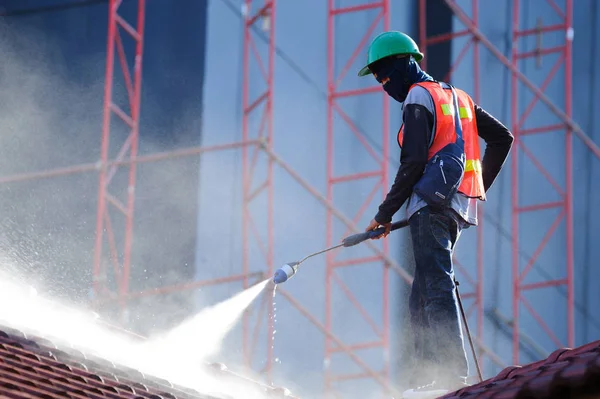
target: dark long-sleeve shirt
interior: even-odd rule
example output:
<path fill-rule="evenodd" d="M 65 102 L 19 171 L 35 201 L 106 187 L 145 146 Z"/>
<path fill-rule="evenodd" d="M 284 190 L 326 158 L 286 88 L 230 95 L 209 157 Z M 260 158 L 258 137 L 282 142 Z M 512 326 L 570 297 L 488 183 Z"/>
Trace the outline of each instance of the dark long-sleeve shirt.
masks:
<path fill-rule="evenodd" d="M 381 204 L 375 218 L 378 223 L 386 223 L 391 221 L 393 216 L 412 194 L 413 188 L 423 174 L 428 158 L 428 153 L 434 128 L 434 115 L 424 101 L 417 101 L 413 103 L 405 103 L 403 113 L 404 130 L 400 164 L 393 184 L 385 199 Z M 475 117 L 479 136 L 484 140 L 486 145 L 482 161 L 482 175 L 485 192 L 491 187 L 507 159 L 514 138 L 508 128 L 479 106 L 475 105 Z"/>

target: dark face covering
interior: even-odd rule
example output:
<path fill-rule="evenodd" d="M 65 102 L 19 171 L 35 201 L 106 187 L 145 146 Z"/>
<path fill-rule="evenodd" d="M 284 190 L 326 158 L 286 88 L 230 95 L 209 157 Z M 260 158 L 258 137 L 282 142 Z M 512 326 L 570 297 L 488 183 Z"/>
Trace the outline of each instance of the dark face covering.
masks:
<path fill-rule="evenodd" d="M 373 73 L 377 75 L 376 80 L 381 83 L 386 77 L 390 80 L 383 85 L 384 91 L 393 98 L 400 103 L 404 102 L 410 88 L 414 83 L 426 81 L 433 81 L 433 78 L 421 69 L 416 61 L 411 57 L 404 57 L 400 58 L 390 57 L 373 64 L 370 68 Z"/>

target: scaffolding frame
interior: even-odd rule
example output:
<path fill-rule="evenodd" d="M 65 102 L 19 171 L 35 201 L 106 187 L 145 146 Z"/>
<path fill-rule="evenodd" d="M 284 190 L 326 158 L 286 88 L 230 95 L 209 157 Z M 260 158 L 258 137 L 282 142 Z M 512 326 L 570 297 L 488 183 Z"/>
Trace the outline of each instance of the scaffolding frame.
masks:
<path fill-rule="evenodd" d="M 270 151 L 273 145 L 273 86 L 275 47 L 275 0 L 245 0 L 244 4 L 243 57 L 242 101 L 242 140 L 247 141 L 252 139 L 260 141 L 261 145 L 253 148 L 246 146 L 242 147 L 242 184 L 243 188 L 242 201 L 242 262 L 243 268 L 242 275 L 249 276 L 251 264 L 266 264 L 265 276 L 270 276 L 274 273 L 273 252 L 273 199 L 274 195 L 273 176 L 273 160 L 266 156 L 266 171 L 257 171 L 258 155 L 264 155 L 261 146 Z M 266 330 L 267 340 L 273 339 L 274 327 L 274 306 L 272 300 L 267 300 L 266 295 L 255 324 L 253 343 L 257 341 L 262 320 L 261 314 L 266 310 L 268 316 Z M 250 345 L 250 315 L 246 312 L 242 319 L 243 352 L 246 365 L 251 368 L 256 344 Z M 266 195 L 266 226 L 257 224 L 253 215 L 252 205 L 262 195 Z M 259 51 L 254 36 L 253 27 L 261 20 L 267 32 L 267 43 L 266 56 Z M 267 343 L 265 361 L 263 372 L 269 380 L 273 363 L 273 345 Z M 252 254 L 250 245 L 253 240 L 261 253 L 261 259 L 256 259 Z M 260 82 L 262 87 L 258 89 L 259 94 L 254 97 L 250 85 L 254 82 Z M 247 276 L 243 280 L 243 289 L 249 288 L 249 280 Z M 255 126 L 253 116 L 259 114 L 260 125 Z M 252 73 L 253 65 L 260 71 L 257 75 Z M 266 235 L 266 239 L 260 237 Z"/>
<path fill-rule="evenodd" d="M 126 140 L 121 144 L 116 160 L 124 160 L 128 155 L 130 159 L 136 159 L 138 148 L 143 55 L 144 43 L 145 0 L 137 0 L 137 21 L 135 28 L 118 13 L 122 0 L 109 0 L 106 72 L 103 111 L 103 122 L 99 168 L 99 183 L 93 273 L 93 292 L 95 297 L 111 293 L 107 276 L 107 266 L 102 257 L 103 247 L 105 236 L 109 249 L 109 256 L 113 269 L 121 311 L 125 309 L 126 303 L 124 297 L 129 290 L 129 282 L 132 240 L 136 175 L 136 162 L 128 163 L 129 172 L 125 203 L 117 196 L 109 193 L 109 186 L 117 170 L 115 165 L 108 166 L 110 141 L 118 139 L 120 135 L 111 135 L 111 123 L 113 114 L 123 122 L 129 130 Z M 129 111 L 118 106 L 113 100 L 115 57 L 120 63 L 129 102 Z M 119 254 L 111 214 L 113 209 L 125 218 L 123 240 L 122 258 Z M 135 41 L 135 54 L 133 72 L 133 80 L 121 32 Z M 120 316 L 125 317 L 126 312 L 122 311 Z"/>
<path fill-rule="evenodd" d="M 216 279 L 200 281 L 136 292 L 129 292 L 129 273 L 134 209 L 135 165 L 142 163 L 198 155 L 214 151 L 242 150 L 245 166 L 251 167 L 255 156 L 261 153 L 268 157 L 268 173 L 259 191 L 266 191 L 271 207 L 273 190 L 272 171 L 276 164 L 328 210 L 328 227 L 336 217 L 354 234 L 362 230 L 335 205 L 331 189 L 338 179 L 328 166 L 328 192 L 324 196 L 274 152 L 272 146 L 273 63 L 274 29 L 270 31 L 268 65 L 264 70 L 267 89 L 259 99 L 251 101 L 246 92 L 248 81 L 255 79 L 247 68 L 253 48 L 250 28 L 257 19 L 268 16 L 271 29 L 275 24 L 275 0 L 265 0 L 258 13 L 246 15 L 244 30 L 244 118 L 243 137 L 241 141 L 210 146 L 202 146 L 141 156 L 137 152 L 144 28 L 145 0 L 137 0 L 137 26 L 133 27 L 119 15 L 120 0 L 110 0 L 109 9 L 105 98 L 100 161 L 67 167 L 0 178 L 0 184 L 92 172 L 99 173 L 99 185 L 95 253 L 93 268 L 94 290 L 97 305 L 117 301 L 123 311 L 130 299 L 232 282 L 241 282 L 245 288 L 251 284 L 250 279 L 264 277 L 273 271 L 272 256 L 272 218 L 267 221 L 268 242 L 264 247 L 267 269 L 263 272 L 249 272 L 249 252 L 244 251 L 244 268 L 241 273 Z M 420 21 L 420 42 L 423 50 L 436 41 L 451 40 L 459 35 L 470 35 L 475 54 L 475 99 L 479 97 L 478 48 L 483 46 L 511 71 L 514 103 L 519 89 L 528 89 L 560 119 L 560 125 L 521 129 L 521 123 L 527 115 L 518 116 L 516 105 L 513 111 L 512 129 L 516 136 L 515 147 L 518 151 L 527 151 L 521 138 L 528 134 L 539 134 L 558 129 L 566 130 L 565 168 L 567 180 L 565 189 L 556 186 L 565 198 L 560 203 L 542 204 L 530 209 L 518 206 L 517 164 L 513 153 L 513 301 L 514 309 L 513 362 L 519 364 L 519 304 L 524 302 L 521 294 L 524 290 L 562 284 L 568 288 L 566 324 L 567 345 L 574 346 L 572 191 L 571 136 L 576 135 L 600 159 L 600 149 L 571 118 L 571 44 L 569 39 L 562 48 L 549 49 L 541 52 L 560 53 L 566 70 L 565 85 L 566 98 L 565 111 L 556 106 L 544 91 L 545 86 L 537 87 L 519 70 L 517 60 L 528 55 L 518 53 L 516 45 L 510 60 L 479 31 L 477 17 L 477 0 L 472 0 L 473 17 L 469 17 L 454 0 L 444 0 L 454 15 L 465 27 L 464 31 L 450 33 L 444 37 L 426 38 L 424 20 Z M 521 285 L 521 278 L 535 261 L 536 254 L 522 272 L 516 255 L 519 251 L 518 233 L 520 213 L 550 206 L 562 207 L 565 219 L 567 258 L 565 280 L 539 282 L 535 287 Z M 381 371 L 376 371 L 364 362 L 353 347 L 346 345 L 336 336 L 327 320 L 323 323 L 282 288 L 277 290 L 327 338 L 326 359 L 333 351 L 344 352 L 364 373 L 346 378 L 373 378 L 386 393 L 396 394 L 389 380 L 389 365 L 384 360 Z M 335 9 L 331 0 L 328 4 L 329 67 L 328 72 L 328 121 L 336 108 L 335 99 L 343 95 L 363 95 L 360 91 L 343 93 L 335 91 L 332 56 L 335 46 L 332 29 L 335 16 L 347 12 L 360 12 L 362 7 L 381 7 L 385 30 L 389 28 L 389 0 L 362 6 Z M 469 312 L 476 311 L 477 323 L 475 340 L 481 352 L 486 354 L 500 365 L 504 360 L 486 347 L 483 337 L 483 253 L 481 231 L 478 231 L 476 278 L 470 277 L 475 291 L 462 296 L 476 298 Z M 394 260 L 371 242 L 366 244 L 374 253 L 374 258 L 382 262 L 385 275 L 385 328 L 388 328 L 387 281 L 388 268 L 392 270 L 409 284 L 413 277 Z M 120 61 L 129 97 L 130 113 L 118 107 L 112 101 L 115 59 Z M 110 125 L 113 113 L 129 127 L 129 135 L 115 156 L 109 155 Z M 243 175 L 244 199 L 244 248 L 256 235 L 251 226 L 249 205 L 258 192 L 250 188 L 250 173 Z M 118 167 L 130 167 L 125 204 L 111 195 L 107 188 Z M 266 104 L 263 116 L 267 132 L 253 139 L 247 119 L 260 102 Z M 120 253 L 109 214 L 109 204 L 125 217 L 123 241 Z M 513 40 L 516 42 L 526 35 L 551 29 L 519 28 L 519 0 L 514 0 Z M 135 40 L 135 61 L 132 79 L 121 40 L 121 30 Z M 566 21 L 554 30 L 564 30 L 567 39 L 572 23 L 572 0 L 567 0 L 564 12 L 551 0 L 547 0 Z M 250 344 L 250 325 L 244 321 L 244 351 L 248 360 L 256 339 Z M 118 291 L 113 293 L 105 283 L 110 269 L 106 264 L 105 258 L 110 259 Z M 387 187 L 387 169 L 383 161 L 381 171 L 366 171 L 379 178 L 384 191 Z M 328 130 L 328 162 L 333 158 L 332 139 L 334 131 L 330 123 Z M 384 354 L 389 343 L 389 335 L 383 333 L 380 342 Z M 332 257 L 327 257 L 328 272 L 339 266 Z M 328 273 L 327 290 L 331 289 L 334 274 Z M 331 373 L 326 372 L 326 386 L 334 379 Z M 332 242 L 331 226 L 327 228 L 327 241 Z M 249 11 L 257 1 L 245 0 Z M 390 130 L 387 124 L 383 134 L 384 139 Z M 419 6 L 424 10 L 425 0 L 420 0 Z M 544 239 L 536 255 L 548 240 Z M 389 116 L 384 105 L 384 119 Z M 269 373 L 269 362 L 263 371 Z M 530 312 L 536 309 L 525 305 Z M 255 150 L 251 159 L 249 150 Z M 108 254 L 104 248 L 107 241 Z M 357 175 L 351 178 L 366 177 Z"/>
<path fill-rule="evenodd" d="M 511 361 L 515 364 L 520 364 L 521 304 L 530 312 L 536 322 L 558 346 L 574 346 L 574 291 L 573 280 L 574 266 L 573 262 L 572 177 L 572 135 L 576 135 L 596 158 L 600 159 L 600 148 L 571 118 L 572 95 L 571 72 L 571 49 L 573 1 L 566 0 L 562 9 L 552 0 L 545 0 L 563 19 L 563 23 L 558 25 L 521 28 L 519 20 L 521 1 L 513 0 L 512 36 L 513 47 L 510 59 L 503 54 L 480 30 L 476 22 L 453 0 L 444 0 L 457 19 L 467 30 L 473 39 L 494 55 L 496 59 L 510 71 L 512 92 L 511 129 L 515 135 L 514 150 L 511 156 L 512 220 L 512 277 L 513 281 L 512 300 L 513 307 L 512 344 L 513 351 Z M 531 134 L 547 133 L 561 129 L 565 130 L 565 189 L 561 188 L 550 174 L 524 145 L 522 137 Z M 565 343 L 561 342 L 549 328 L 533 306 L 523 296 L 523 292 L 560 285 L 567 287 L 565 327 L 567 339 Z M 566 257 L 564 271 L 566 276 L 562 279 L 549 279 L 530 284 L 523 284 L 523 279 L 531 269 L 552 234 L 557 228 L 562 217 L 566 219 L 564 244 L 566 248 Z M 519 151 L 529 158 L 532 163 L 562 196 L 564 200 L 551 203 L 542 203 L 531 206 L 519 206 L 519 194 L 518 155 Z M 518 240 L 521 225 L 519 215 L 525 212 L 532 212 L 554 207 L 563 209 L 523 269 L 519 257 L 522 248 Z M 559 52 L 561 56 L 539 88 L 519 69 L 518 60 L 534 56 L 538 57 Z M 564 45 L 544 49 L 540 48 L 533 52 L 518 53 L 518 43 L 527 35 L 552 32 L 563 31 L 565 40 Z M 521 128 L 537 101 L 545 104 L 551 113 L 560 120 L 558 124 L 525 129 Z M 548 84 L 562 63 L 565 68 L 564 87 L 565 107 L 564 111 L 553 102 L 561 99 L 551 99 L 546 90 Z M 519 116 L 517 101 L 520 90 L 528 89 L 534 96 L 524 113 Z"/>
<path fill-rule="evenodd" d="M 335 204 L 334 191 L 338 185 L 367 180 L 375 183 L 352 220 L 359 221 L 377 194 L 383 199 L 388 190 L 389 117 L 389 98 L 376 82 L 367 88 L 342 90 L 339 88 L 357 57 L 365 52 L 369 40 L 378 26 L 384 30 L 389 30 L 390 23 L 389 0 L 385 0 L 344 7 L 335 7 L 335 0 L 328 0 L 327 45 L 327 199 Z M 336 370 L 336 361 L 341 350 L 329 337 L 325 341 L 324 368 L 324 389 L 326 397 L 338 397 L 335 388 L 345 383 L 371 377 L 376 374 L 386 379 L 390 378 L 390 362 L 389 347 L 390 343 L 389 296 L 389 270 L 384 263 L 380 269 L 377 265 L 383 260 L 381 255 L 348 257 L 343 260 L 336 260 L 336 253 L 327 253 L 325 265 L 326 269 L 325 290 L 325 326 L 330 333 L 337 329 L 333 322 L 333 313 L 347 305 L 353 307 L 360 315 L 361 320 L 369 331 L 368 338 L 362 338 L 350 345 L 350 350 L 357 352 L 363 350 L 382 349 L 381 364 L 373 367 L 373 371 L 349 374 Z M 380 323 L 375 322 L 356 297 L 352 290 L 339 276 L 338 270 L 347 266 L 369 268 L 382 271 L 382 287 L 376 287 L 373 292 L 381 292 L 382 314 Z M 381 101 L 382 125 L 381 138 L 382 153 L 378 154 L 365 139 L 361 131 L 343 109 L 338 100 L 342 98 L 354 98 L 367 96 L 373 101 Z M 341 136 L 347 128 L 360 142 L 366 156 L 372 156 L 378 165 L 375 169 L 340 175 L 334 168 L 335 159 L 347 157 L 342 150 L 336 149 L 335 138 Z M 347 15 L 365 14 L 365 18 L 373 18 L 369 27 L 355 46 L 350 57 L 338 68 L 335 61 L 337 50 L 336 20 Z M 326 247 L 334 246 L 339 237 L 334 237 L 334 214 L 328 210 L 326 226 Z M 382 254 L 389 255 L 388 240 L 383 240 Z M 333 301 L 333 292 L 337 288 L 344 294 Z M 336 126 L 336 116 L 344 122 L 342 128 Z M 345 34 L 337 32 L 345 39 Z"/>
<path fill-rule="evenodd" d="M 513 346 L 512 361 L 517 364 L 521 361 L 519 340 L 522 318 L 521 306 L 527 310 L 534 320 L 549 337 L 557 347 L 568 346 L 573 348 L 575 344 L 574 299 L 574 278 L 573 219 L 572 199 L 573 195 L 572 172 L 572 131 L 563 121 L 551 125 L 545 124 L 531 127 L 530 118 L 533 109 L 540 98 L 536 93 L 521 113 L 519 99 L 522 92 L 518 77 L 512 74 L 511 118 L 512 130 L 515 136 L 515 150 L 511 158 L 512 170 L 512 233 L 513 315 Z M 571 50 L 573 33 L 572 20 L 572 0 L 566 0 L 562 10 L 553 0 L 546 0 L 560 18 L 562 23 L 552 25 L 542 24 L 538 17 L 538 26 L 523 26 L 520 18 L 522 1 L 513 0 L 513 15 L 511 65 L 519 71 L 519 64 L 537 56 L 538 62 L 544 57 L 558 54 L 558 58 L 544 78 L 539 90 L 544 92 L 561 67 L 563 67 L 564 112 L 570 119 L 572 108 L 572 84 L 571 80 L 572 66 Z M 559 339 L 533 305 L 525 296 L 525 292 L 559 286 L 567 286 L 565 323 L 566 341 Z M 557 132 L 565 130 L 565 143 L 563 171 L 565 183 L 562 187 L 557 181 L 562 177 L 551 172 L 538 160 L 526 143 L 526 137 L 534 134 L 539 135 Z M 520 215 L 554 208 L 561 209 L 529 260 L 523 267 L 519 257 L 521 246 L 519 242 L 522 222 Z M 565 239 L 559 244 L 565 246 L 564 277 L 556 279 L 544 278 L 532 283 L 525 283 L 525 279 L 553 235 L 558 234 L 560 222 L 564 220 L 565 224 L 563 229 Z M 559 201 L 545 201 L 524 205 L 520 193 L 520 166 L 519 157 L 522 153 L 524 162 L 533 165 L 554 188 L 561 198 Z M 551 47 L 542 47 L 540 42 L 544 35 L 553 32 L 561 32 L 564 39 L 564 44 Z M 521 51 L 525 45 L 524 41 L 534 34 L 538 39 L 535 51 Z"/>

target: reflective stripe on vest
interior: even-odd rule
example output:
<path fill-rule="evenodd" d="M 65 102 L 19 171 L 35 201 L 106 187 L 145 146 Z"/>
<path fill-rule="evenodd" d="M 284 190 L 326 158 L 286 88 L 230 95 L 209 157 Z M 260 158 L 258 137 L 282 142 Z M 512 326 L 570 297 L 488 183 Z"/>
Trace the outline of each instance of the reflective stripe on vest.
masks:
<path fill-rule="evenodd" d="M 482 172 L 482 168 L 481 163 L 479 160 L 467 160 L 466 163 L 465 168 L 465 172 L 476 171 L 474 172 L 480 173 Z"/>
<path fill-rule="evenodd" d="M 471 198 L 486 199 L 482 176 L 482 167 L 480 157 L 480 151 L 477 126 L 474 116 L 474 105 L 471 98 L 462 90 L 456 89 L 459 105 L 459 115 L 461 120 L 465 145 L 466 160 L 464 177 L 458 191 Z M 438 82 L 424 82 L 416 84 L 427 90 L 431 95 L 435 109 L 434 139 L 429 148 L 428 160 L 446 145 L 456 141 L 456 134 L 454 120 L 454 108 L 451 91 L 447 89 L 443 89 Z M 402 146 L 403 132 L 404 125 L 399 130 L 397 139 L 400 147 Z"/>

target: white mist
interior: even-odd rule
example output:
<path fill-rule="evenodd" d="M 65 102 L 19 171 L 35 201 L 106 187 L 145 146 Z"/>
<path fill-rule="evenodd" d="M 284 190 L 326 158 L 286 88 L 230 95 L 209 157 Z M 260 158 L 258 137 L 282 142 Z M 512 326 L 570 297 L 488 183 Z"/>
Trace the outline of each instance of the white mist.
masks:
<path fill-rule="evenodd" d="M 164 335 L 141 343 L 109 331 L 97 322 L 97 317 L 91 312 L 85 312 L 70 308 L 39 296 L 35 290 L 29 286 L 17 283 L 0 274 L 0 303 L 4 304 L 0 309 L 0 322 L 28 333 L 34 334 L 50 339 L 56 343 L 70 346 L 120 364 L 137 369 L 145 373 L 169 380 L 176 384 L 189 387 L 206 394 L 226 395 L 230 398 L 265 399 L 259 392 L 250 392 L 247 386 L 237 386 L 230 381 L 222 382 L 203 368 L 205 358 L 217 352 L 223 339 L 250 304 L 257 298 L 267 285 L 268 280 L 261 282 L 214 306 L 207 308 Z"/>

